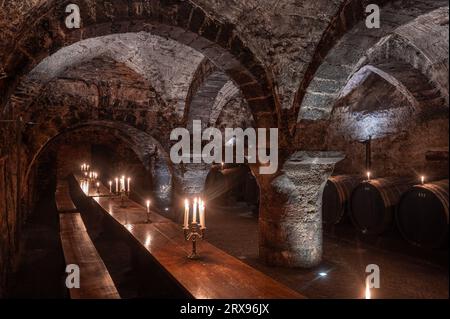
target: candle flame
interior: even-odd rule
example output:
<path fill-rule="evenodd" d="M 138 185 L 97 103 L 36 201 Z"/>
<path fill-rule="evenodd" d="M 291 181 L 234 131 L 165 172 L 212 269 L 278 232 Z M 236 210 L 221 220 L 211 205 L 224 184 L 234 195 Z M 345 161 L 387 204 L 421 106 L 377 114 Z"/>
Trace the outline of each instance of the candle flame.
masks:
<path fill-rule="evenodd" d="M 368 284 L 366 284 L 365 293 L 365 299 L 371 299 L 371 293 L 370 288 Z"/>
<path fill-rule="evenodd" d="M 421 176 L 421 183 L 424 184 L 425 182 L 425 176 Z"/>
<path fill-rule="evenodd" d="M 149 200 L 146 201 L 147 209 L 150 205 L 151 201 Z"/>

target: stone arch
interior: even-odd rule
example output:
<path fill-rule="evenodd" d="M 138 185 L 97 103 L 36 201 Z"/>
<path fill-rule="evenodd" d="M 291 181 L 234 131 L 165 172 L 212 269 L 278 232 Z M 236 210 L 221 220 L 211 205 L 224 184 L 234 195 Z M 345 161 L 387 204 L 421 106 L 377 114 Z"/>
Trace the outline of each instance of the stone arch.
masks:
<path fill-rule="evenodd" d="M 141 32 L 136 34 L 120 34 L 84 40 L 63 48 L 37 65 L 26 77 L 21 83 L 12 97 L 9 107 L 16 109 L 25 109 L 45 88 L 47 83 L 71 70 L 97 59 L 109 59 L 122 64 L 133 72 L 150 82 L 155 89 L 158 98 L 168 107 L 174 108 L 175 113 L 183 113 L 185 92 L 188 86 L 179 83 L 183 81 L 189 82 L 191 73 L 202 58 L 201 54 L 190 48 L 176 42 Z"/>
<path fill-rule="evenodd" d="M 424 81 L 420 73 L 416 72 L 412 69 L 402 64 L 395 63 L 393 64 L 385 64 L 376 66 L 370 65 L 366 65 L 363 67 L 351 77 L 343 89 L 339 98 L 340 99 L 344 98 L 354 90 L 373 73 L 376 74 L 383 79 L 388 82 L 404 95 L 414 109 L 418 109 L 419 105 L 418 99 L 422 96 L 423 101 L 423 91 L 427 91 L 429 88 L 428 84 L 425 88 L 415 86 L 416 83 L 411 83 L 411 80 L 419 78 L 422 84 L 427 84 L 426 80 Z M 337 103 L 339 103 L 338 99 Z"/>
<path fill-rule="evenodd" d="M 88 122 L 80 123 L 60 130 L 52 135 L 36 149 L 32 151 L 32 155 L 29 160 L 26 166 L 27 167 L 22 180 L 23 194 L 25 194 L 25 187 L 34 166 L 46 149 L 61 138 L 68 134 L 75 133 L 82 131 L 90 132 L 94 130 L 98 130 L 106 133 L 113 134 L 114 138 L 120 140 L 133 151 L 146 170 L 150 170 L 152 159 L 156 159 L 160 165 L 165 166 L 161 168 L 170 175 L 170 184 L 156 186 L 162 188 L 159 190 L 155 190 L 156 196 L 161 196 L 159 200 L 166 202 L 171 199 L 172 193 L 174 169 L 167 153 L 162 146 L 159 141 L 147 133 L 125 124 L 115 122 L 101 121 L 90 121 Z"/>
<path fill-rule="evenodd" d="M 229 80 L 228 76 L 222 71 L 218 70 L 213 72 L 207 77 L 199 88 L 190 105 L 187 117 L 187 127 L 192 130 L 192 120 L 201 120 L 204 127 L 208 126 L 214 102 L 216 99 L 219 93 L 224 86 Z"/>
<path fill-rule="evenodd" d="M 30 101 L 31 106 L 23 110 L 15 109 L 16 114 L 20 114 L 27 121 L 34 122 L 36 125 L 26 132 L 28 137 L 41 135 L 45 138 L 46 131 L 57 131 L 86 120 L 113 121 L 120 123 L 125 123 L 155 136 L 165 137 L 172 127 L 178 124 L 174 109 L 167 106 L 159 95 L 152 87 L 151 83 L 123 64 L 108 60 L 101 60 L 97 63 L 92 60 L 71 69 L 67 70 L 59 77 L 46 84 L 36 95 L 34 101 Z M 104 68 L 102 79 L 96 79 L 96 67 Z M 34 128 L 38 128 L 36 134 L 33 133 Z M 25 144 L 30 145 L 29 137 Z M 167 139 L 161 142 L 166 145 Z"/>
<path fill-rule="evenodd" d="M 343 25 L 343 28 L 334 28 L 338 35 L 339 42 L 330 35 L 324 37 L 316 52 L 315 62 L 311 63 L 308 71 L 297 93 L 294 110 L 294 115 L 299 123 L 303 121 L 317 121 L 329 119 L 333 104 L 341 89 L 366 51 L 376 44 L 378 40 L 390 33 L 395 32 L 400 26 L 408 23 L 415 19 L 436 9 L 447 5 L 446 1 L 416 1 L 413 5 L 409 4 L 404 5 L 396 3 L 386 4 L 382 9 L 380 29 L 367 29 L 364 21 L 358 22 L 364 17 L 361 13 L 362 5 L 355 3 L 360 8 L 354 12 L 358 14 L 350 25 Z M 343 20 L 348 16 L 350 7 L 347 7 L 341 16 Z M 382 1 L 378 4 L 383 4 L 388 1 Z"/>
<path fill-rule="evenodd" d="M 217 69 L 213 63 L 209 59 L 205 57 L 199 65 L 192 78 L 186 98 L 184 113 L 183 122 L 187 122 L 190 110 L 190 106 L 194 97 L 198 91 L 205 81 L 212 73 L 217 71 Z"/>
<path fill-rule="evenodd" d="M 218 93 L 217 97 L 212 108 L 209 121 L 210 125 L 215 125 L 223 109 L 230 100 L 239 96 L 240 94 L 239 90 L 232 81 L 228 81 L 222 88 Z"/>
<path fill-rule="evenodd" d="M 355 67 L 356 70 L 367 64 L 374 64 L 392 63 L 395 61 L 406 64 L 419 71 L 429 79 L 439 90 L 440 94 L 445 100 L 447 104 L 449 100 L 448 83 L 448 73 L 449 69 L 448 58 L 448 36 L 449 32 L 448 27 L 448 6 L 440 8 L 420 17 L 414 21 L 398 28 L 395 33 L 380 40 L 375 46 L 368 50 Z M 440 43 L 434 43 L 435 39 L 439 39 Z"/>
<path fill-rule="evenodd" d="M 214 20 L 201 9 L 185 1 L 155 1 L 150 4 L 137 2 L 119 1 L 110 4 L 106 9 L 88 8 L 86 3 L 79 3 L 83 17 L 83 28 L 76 30 L 67 30 L 64 25 L 64 10 L 67 1 L 48 6 L 46 14 L 29 26 L 34 30 L 29 29 L 19 35 L 20 39 L 19 44 L 6 57 L 4 63 L 7 75 L 18 74 L 29 71 L 42 59 L 61 48 L 84 39 L 117 33 L 146 31 L 164 37 L 171 38 L 187 45 L 199 51 L 212 60 L 218 67 L 222 69 L 238 84 L 261 126 L 268 126 L 273 120 L 272 114 L 276 113 L 275 100 L 271 88 L 272 81 L 268 76 L 265 69 L 249 48 L 245 46 L 232 25 Z M 8 92 L 16 85 L 19 78 L 14 79 L 8 78 Z M 93 9 L 96 13 L 95 18 L 87 14 Z"/>

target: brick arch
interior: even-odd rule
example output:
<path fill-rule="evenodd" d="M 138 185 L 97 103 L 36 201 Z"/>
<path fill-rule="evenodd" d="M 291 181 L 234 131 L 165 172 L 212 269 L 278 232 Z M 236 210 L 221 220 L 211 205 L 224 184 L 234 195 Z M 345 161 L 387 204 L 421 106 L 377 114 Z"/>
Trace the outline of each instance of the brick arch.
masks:
<path fill-rule="evenodd" d="M 292 115 L 293 119 L 291 123 L 312 122 L 318 122 L 329 119 L 333 103 L 361 58 L 363 57 L 367 50 L 374 46 L 381 38 L 393 32 L 398 28 L 429 12 L 446 5 L 447 1 L 430 1 L 421 0 L 402 4 L 390 1 L 374 1 L 373 3 L 384 5 L 381 9 L 381 29 L 367 29 L 363 20 L 365 15 L 363 4 L 359 1 L 348 1 L 343 5 L 339 14 L 329 28 L 330 32 L 326 32 L 317 48 L 315 56 L 297 92 Z M 291 131 L 296 131 L 294 123 L 291 127 Z"/>
<path fill-rule="evenodd" d="M 64 25 L 65 15 L 64 6 L 75 1 L 63 1 L 54 5 L 48 5 L 46 13 L 27 29 L 20 33 L 20 39 L 14 50 L 7 55 L 3 64 L 7 75 L 19 75 L 14 79 L 8 78 L 8 83 L 3 79 L 3 88 L 9 95 L 23 73 L 28 72 L 40 61 L 63 47 L 84 39 L 118 33 L 146 31 L 164 37 L 170 38 L 194 48 L 212 60 L 216 66 L 222 69 L 238 84 L 256 117 L 260 126 L 266 126 L 273 125 L 273 115 L 276 111 L 276 103 L 272 91 L 272 81 L 268 76 L 263 65 L 245 45 L 232 25 L 215 20 L 208 16 L 201 8 L 197 7 L 186 1 L 176 0 L 168 2 L 162 1 L 143 2 L 115 1 L 106 9 L 97 4 L 95 17 L 89 16 L 91 11 L 84 2 L 79 2 L 83 18 L 83 27 L 78 30 L 68 30 Z"/>

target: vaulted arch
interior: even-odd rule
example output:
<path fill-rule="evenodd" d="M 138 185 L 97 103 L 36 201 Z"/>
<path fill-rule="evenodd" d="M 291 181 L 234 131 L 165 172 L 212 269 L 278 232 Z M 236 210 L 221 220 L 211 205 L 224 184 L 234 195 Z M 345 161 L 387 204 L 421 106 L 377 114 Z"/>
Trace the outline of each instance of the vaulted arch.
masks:
<path fill-rule="evenodd" d="M 83 18 L 83 28 L 76 30 L 69 30 L 64 25 L 64 10 L 66 4 L 74 1 L 64 1 L 56 3 L 50 3 L 41 8 L 44 12 L 37 20 L 18 34 L 18 42 L 9 53 L 5 54 L 2 64 L 8 77 L 2 80 L 1 86 L 5 93 L 5 99 L 9 96 L 21 77 L 35 66 L 45 57 L 64 47 L 84 39 L 119 33 L 144 31 L 164 37 L 170 38 L 194 48 L 212 60 L 214 64 L 225 71 L 240 87 L 252 110 L 263 126 L 271 125 L 276 108 L 271 86 L 272 81 L 268 76 L 265 69 L 250 49 L 245 46 L 232 25 L 218 21 L 205 14 L 203 10 L 185 1 L 173 1 L 169 3 L 162 1 L 155 1 L 151 3 L 116 1 L 104 7 L 97 3 L 91 8 L 85 3 L 79 3 Z M 90 15 L 94 10 L 95 16 Z"/>

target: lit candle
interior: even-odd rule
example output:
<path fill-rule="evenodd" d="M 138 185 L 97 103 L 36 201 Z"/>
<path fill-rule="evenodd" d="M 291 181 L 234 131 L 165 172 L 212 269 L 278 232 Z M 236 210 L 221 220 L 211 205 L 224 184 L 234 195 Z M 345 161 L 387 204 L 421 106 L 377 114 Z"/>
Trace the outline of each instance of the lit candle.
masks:
<path fill-rule="evenodd" d="M 196 198 L 194 198 L 193 213 L 193 221 L 192 221 L 194 224 L 197 223 L 197 211 L 198 199 Z"/>
<path fill-rule="evenodd" d="M 221 164 L 221 168 L 223 171 L 224 167 L 224 162 L 222 162 Z"/>
<path fill-rule="evenodd" d="M 421 180 L 422 186 L 425 182 L 425 176 L 421 176 Z"/>
<path fill-rule="evenodd" d="M 117 177 L 115 178 L 116 188 L 116 193 L 120 192 L 119 191 L 119 181 Z"/>
<path fill-rule="evenodd" d="M 204 201 L 200 199 L 199 207 L 200 213 L 200 225 L 202 229 L 206 228 L 205 219 L 205 205 Z"/>
<path fill-rule="evenodd" d="M 150 200 L 148 200 L 146 201 L 147 213 L 150 213 L 150 202 L 151 204 Z"/>
<path fill-rule="evenodd" d="M 370 288 L 368 284 L 369 283 L 366 283 L 365 294 L 365 299 L 371 299 L 371 293 Z"/>
<path fill-rule="evenodd" d="M 367 172 L 367 180 L 370 181 L 371 179 L 371 172 Z"/>
<path fill-rule="evenodd" d="M 126 191 L 125 186 L 125 176 L 122 176 L 121 180 L 120 181 L 120 191 L 122 192 Z"/>
<path fill-rule="evenodd" d="M 109 190 L 111 194 L 112 192 L 112 181 L 109 181 Z"/>
<path fill-rule="evenodd" d="M 189 216 L 190 208 L 190 204 L 188 199 L 185 199 L 185 206 L 184 223 L 184 228 L 187 229 L 189 228 Z"/>
<path fill-rule="evenodd" d="M 131 178 L 129 178 L 128 177 L 127 182 L 128 186 L 127 184 L 128 188 L 127 187 L 128 191 L 129 193 L 131 189 L 130 188 L 130 184 Z"/>

